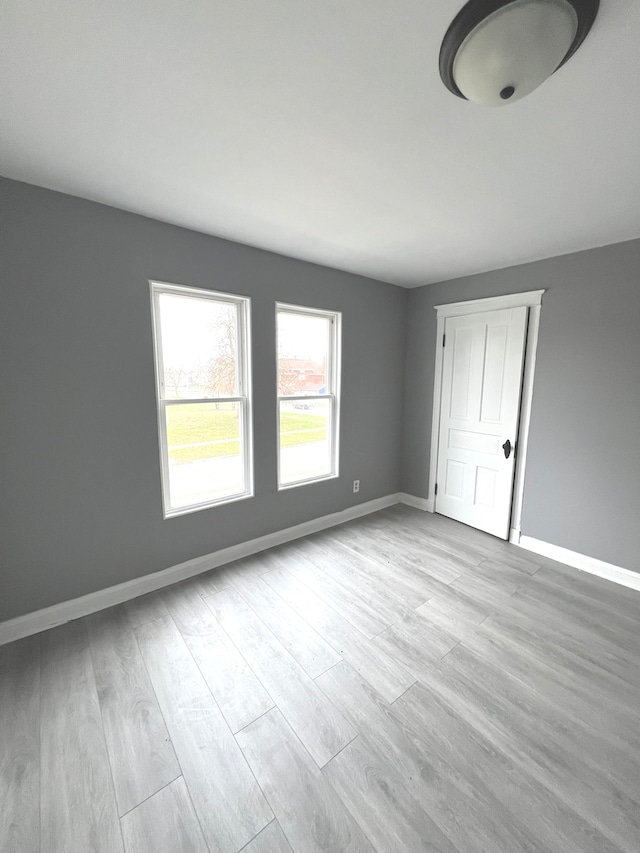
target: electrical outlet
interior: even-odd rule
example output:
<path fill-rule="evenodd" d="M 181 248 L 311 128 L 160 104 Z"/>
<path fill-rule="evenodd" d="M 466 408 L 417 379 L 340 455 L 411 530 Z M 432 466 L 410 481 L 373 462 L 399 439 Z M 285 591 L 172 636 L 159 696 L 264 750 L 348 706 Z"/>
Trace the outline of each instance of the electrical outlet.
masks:
<path fill-rule="evenodd" d="M 353 493 L 358 493 L 360 489 L 360 481 L 357 479 L 353 481 Z"/>

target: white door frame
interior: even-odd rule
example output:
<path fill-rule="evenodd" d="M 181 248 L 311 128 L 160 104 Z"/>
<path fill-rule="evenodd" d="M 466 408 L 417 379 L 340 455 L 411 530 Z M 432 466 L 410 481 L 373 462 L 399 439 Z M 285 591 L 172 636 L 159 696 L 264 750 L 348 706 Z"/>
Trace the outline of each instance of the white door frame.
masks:
<path fill-rule="evenodd" d="M 435 364 L 434 390 L 427 511 L 435 512 L 435 487 L 436 481 L 440 423 L 443 359 L 443 340 L 446 318 L 524 306 L 528 307 L 527 338 L 523 371 L 523 381 L 518 434 L 516 438 L 516 457 L 509 539 L 510 543 L 519 544 L 525 475 L 536 356 L 542 296 L 545 290 L 537 290 L 494 297 L 477 299 L 434 306 L 437 312 L 436 357 Z"/>

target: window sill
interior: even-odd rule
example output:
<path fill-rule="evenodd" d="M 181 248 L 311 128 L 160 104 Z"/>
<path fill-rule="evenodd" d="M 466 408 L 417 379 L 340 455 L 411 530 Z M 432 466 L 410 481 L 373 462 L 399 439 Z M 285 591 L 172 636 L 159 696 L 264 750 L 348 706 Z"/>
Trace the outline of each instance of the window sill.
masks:
<path fill-rule="evenodd" d="M 339 475 L 337 472 L 326 475 L 307 479 L 284 484 L 278 484 L 278 491 L 285 491 L 290 489 L 334 479 L 338 479 Z"/>
<path fill-rule="evenodd" d="M 169 519 L 180 516 L 218 507 L 255 497 L 252 490 L 204 503 L 169 509 L 164 509 L 164 519 Z"/>

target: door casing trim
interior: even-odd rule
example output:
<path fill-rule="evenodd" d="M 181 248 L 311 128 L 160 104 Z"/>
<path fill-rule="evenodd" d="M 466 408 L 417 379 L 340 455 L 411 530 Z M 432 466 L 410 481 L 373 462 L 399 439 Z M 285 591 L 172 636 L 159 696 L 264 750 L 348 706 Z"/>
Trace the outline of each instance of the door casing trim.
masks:
<path fill-rule="evenodd" d="M 447 318 L 518 307 L 528 307 L 527 333 L 523 373 L 523 378 L 513 491 L 512 496 L 509 541 L 517 545 L 520 539 L 526 465 L 536 357 L 542 296 L 546 290 L 537 290 L 433 306 L 437 313 L 436 349 L 428 495 L 429 511 L 435 511 L 435 494 L 440 422 L 443 362 L 443 349 L 442 342 Z"/>

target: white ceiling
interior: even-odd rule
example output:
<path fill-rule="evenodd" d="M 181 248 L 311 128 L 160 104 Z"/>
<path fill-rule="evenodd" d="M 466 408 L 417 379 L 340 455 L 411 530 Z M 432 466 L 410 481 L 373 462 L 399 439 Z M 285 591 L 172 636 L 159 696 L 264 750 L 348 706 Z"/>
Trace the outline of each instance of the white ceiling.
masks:
<path fill-rule="evenodd" d="M 640 4 L 634 0 L 603 0 L 593 29 L 576 55 L 531 96 L 502 109 L 483 108 L 452 97 L 439 80 L 438 55 L 441 39 L 463 0 L 79 0 L 3 0 L 1 174 L 270 250 L 410 287 L 640 236 Z"/>

